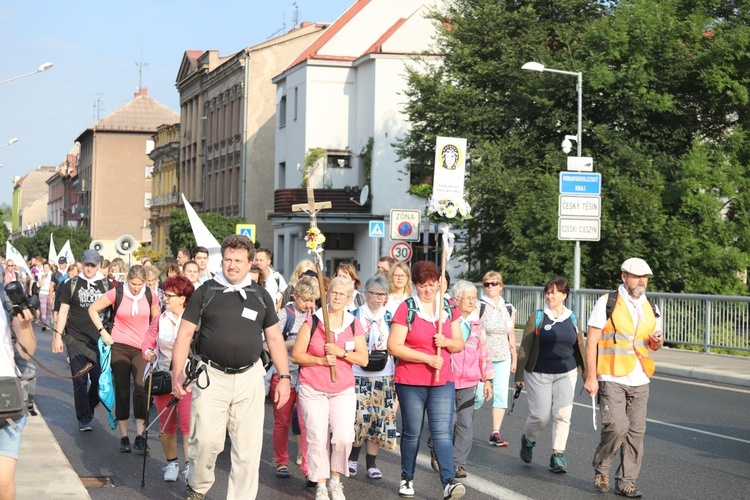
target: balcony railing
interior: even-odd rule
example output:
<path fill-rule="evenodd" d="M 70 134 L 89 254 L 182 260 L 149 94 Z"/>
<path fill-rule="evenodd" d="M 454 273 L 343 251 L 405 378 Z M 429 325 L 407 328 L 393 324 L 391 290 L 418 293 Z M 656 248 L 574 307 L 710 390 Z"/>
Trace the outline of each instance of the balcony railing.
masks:
<path fill-rule="evenodd" d="M 362 206 L 352 200 L 358 200 L 360 195 L 359 190 L 347 189 L 314 189 L 315 202 L 321 202 L 330 201 L 333 207 L 325 210 L 321 215 L 333 213 L 342 213 L 369 214 L 371 209 L 369 203 Z M 292 205 L 307 203 L 307 189 L 279 189 L 275 190 L 274 199 L 274 213 L 279 214 L 292 212 Z"/>

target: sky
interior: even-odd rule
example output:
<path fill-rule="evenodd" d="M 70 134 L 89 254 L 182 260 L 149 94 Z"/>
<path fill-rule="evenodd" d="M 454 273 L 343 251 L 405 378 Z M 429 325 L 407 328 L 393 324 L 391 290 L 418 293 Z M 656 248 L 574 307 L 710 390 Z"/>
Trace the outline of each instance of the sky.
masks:
<path fill-rule="evenodd" d="M 43 72 L 0 85 L 0 203 L 11 203 L 14 176 L 23 176 L 41 166 L 54 166 L 62 163 L 79 135 L 99 119 L 115 111 L 132 99 L 139 85 L 148 88 L 148 95 L 179 113 L 179 95 L 174 83 L 185 50 L 218 50 L 221 56 L 227 56 L 292 29 L 296 3 L 299 21 L 331 23 L 357 0 L 236 0 L 162 0 L 158 1 L 68 0 L 4 0 L 0 5 L 0 45 L 5 63 L 0 66 L 0 82 L 35 70 L 44 63 L 51 62 L 53 67 Z M 19 138 L 14 144 L 5 146 L 11 138 Z M 142 77 L 138 72 L 142 62 Z"/>

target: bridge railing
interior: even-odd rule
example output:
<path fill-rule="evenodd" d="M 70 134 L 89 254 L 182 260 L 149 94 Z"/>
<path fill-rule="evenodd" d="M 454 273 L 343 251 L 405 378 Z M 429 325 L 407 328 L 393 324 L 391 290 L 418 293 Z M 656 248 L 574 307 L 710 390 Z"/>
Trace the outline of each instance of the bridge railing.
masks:
<path fill-rule="evenodd" d="M 701 346 L 706 353 L 712 348 L 723 348 L 739 350 L 750 350 L 750 297 L 649 292 L 648 296 L 656 303 L 661 313 L 665 342 L 679 344 Z M 523 325 L 529 316 L 544 306 L 543 287 L 505 285 L 503 296 L 506 301 L 512 303 L 517 309 L 517 323 Z M 586 330 L 589 316 L 598 298 L 609 290 L 581 289 L 578 292 L 579 303 L 575 306 L 575 298 L 571 292 L 565 305 L 574 310 L 582 329 Z M 481 284 L 478 288 L 481 295 Z"/>

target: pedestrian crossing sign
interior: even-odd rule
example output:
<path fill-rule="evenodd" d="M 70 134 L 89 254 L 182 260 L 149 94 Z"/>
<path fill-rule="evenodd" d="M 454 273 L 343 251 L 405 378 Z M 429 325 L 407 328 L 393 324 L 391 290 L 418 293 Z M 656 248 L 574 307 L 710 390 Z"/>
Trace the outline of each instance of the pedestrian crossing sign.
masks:
<path fill-rule="evenodd" d="M 376 221 L 369 221 L 369 237 L 376 238 L 384 238 L 385 225 L 384 221 L 374 220 Z"/>
<path fill-rule="evenodd" d="M 236 234 L 247 236 L 255 244 L 256 234 L 256 224 L 236 224 Z"/>

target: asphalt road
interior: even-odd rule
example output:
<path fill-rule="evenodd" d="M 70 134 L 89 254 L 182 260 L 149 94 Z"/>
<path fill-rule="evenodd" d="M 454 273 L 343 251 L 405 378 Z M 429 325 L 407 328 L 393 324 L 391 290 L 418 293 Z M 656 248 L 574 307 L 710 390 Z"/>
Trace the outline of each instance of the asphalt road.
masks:
<path fill-rule="evenodd" d="M 750 390 L 673 378 L 655 377 L 652 381 L 644 461 L 638 485 L 646 498 L 667 499 L 715 498 L 720 499 L 747 498 L 750 487 L 750 446 Z M 507 448 L 494 448 L 487 443 L 492 422 L 488 405 L 475 413 L 475 439 L 468 466 L 467 498 L 478 499 L 500 498 L 569 499 L 604 498 L 593 489 L 591 461 L 599 434 L 592 429 L 590 398 L 577 395 L 566 453 L 569 464 L 569 474 L 554 474 L 548 471 L 551 437 L 547 434 L 539 440 L 532 464 L 524 464 L 517 455 L 524 421 L 527 414 L 526 395 L 522 394 L 512 414 L 506 417 L 502 432 L 511 445 Z M 112 479 L 114 487 L 89 488 L 92 499 L 160 499 L 183 498 L 184 483 L 165 483 L 162 478 L 164 455 L 155 432 L 150 432 L 149 441 L 153 453 L 146 460 L 145 487 L 141 487 L 142 455 L 118 453 L 119 436 L 108 428 L 105 412 L 98 407 L 93 432 L 79 433 L 72 398 L 72 383 L 42 373 L 38 380 L 36 401 L 71 464 L 80 477 L 103 477 Z M 297 465 L 290 464 L 292 478 L 283 480 L 276 478 L 271 442 L 271 407 L 266 405 L 259 499 L 314 498 L 314 491 L 305 489 L 302 475 Z M 401 461 L 396 453 L 381 452 L 377 462 L 384 475 L 382 480 L 371 480 L 362 475 L 344 480 L 345 494 L 350 498 L 378 500 L 397 497 Z M 430 469 L 425 434 L 415 481 L 416 498 L 441 498 L 439 479 Z M 216 465 L 216 483 L 207 498 L 225 499 L 229 467 L 229 440 Z M 69 374 L 64 357 L 49 353 L 50 332 L 37 332 L 39 340 L 38 356 L 58 373 Z M 290 439 L 290 454 L 296 457 L 296 447 Z M 131 441 L 136 425 L 131 421 Z"/>

